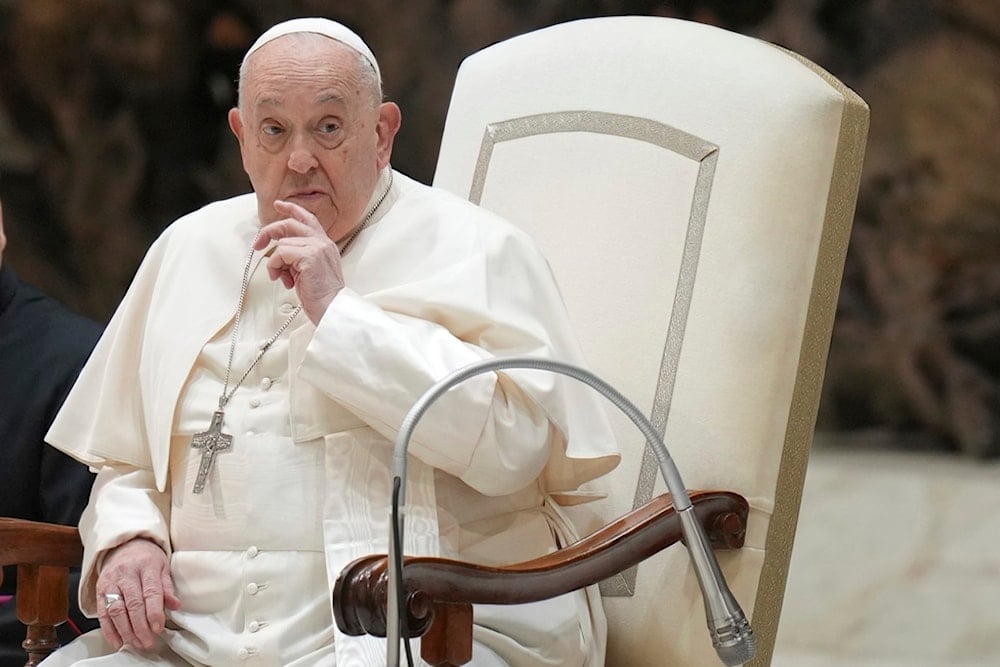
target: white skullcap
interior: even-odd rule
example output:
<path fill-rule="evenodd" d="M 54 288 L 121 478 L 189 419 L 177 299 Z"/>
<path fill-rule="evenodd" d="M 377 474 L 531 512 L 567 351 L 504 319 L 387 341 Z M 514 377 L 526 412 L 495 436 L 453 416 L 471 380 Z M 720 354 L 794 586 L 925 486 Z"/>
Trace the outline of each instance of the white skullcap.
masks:
<path fill-rule="evenodd" d="M 381 81 L 380 69 L 374 54 L 360 36 L 345 26 L 332 20 L 323 18 L 297 18 L 278 23 L 263 33 L 253 44 L 249 49 L 243 59 L 244 65 L 250 55 L 267 43 L 279 37 L 294 33 L 315 33 L 331 38 L 344 44 L 361 54 L 371 65 L 379 81 Z"/>

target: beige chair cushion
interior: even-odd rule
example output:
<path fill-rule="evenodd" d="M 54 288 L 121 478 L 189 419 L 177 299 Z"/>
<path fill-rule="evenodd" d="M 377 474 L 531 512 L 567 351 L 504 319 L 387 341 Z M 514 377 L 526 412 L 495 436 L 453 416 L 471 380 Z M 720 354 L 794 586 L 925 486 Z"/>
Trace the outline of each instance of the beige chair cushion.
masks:
<path fill-rule="evenodd" d="M 760 665 L 770 661 L 852 216 L 867 126 L 867 107 L 857 96 L 815 66 L 773 45 L 706 25 L 664 18 L 620 17 L 575 21 L 513 38 L 471 56 L 461 65 L 448 115 L 434 183 L 506 216 L 534 236 L 551 262 L 592 369 L 642 408 L 661 432 L 688 488 L 735 490 L 749 499 L 752 514 L 744 550 L 720 554 L 720 563 L 758 635 Z M 719 664 L 710 643 L 700 593 L 685 550 L 677 545 L 602 586 L 609 623 L 609 666 Z M 574 517 L 586 533 L 664 490 L 654 460 L 636 428 L 608 404 L 623 450 L 623 465 L 593 488 L 609 492 L 608 499 L 574 508 Z"/>

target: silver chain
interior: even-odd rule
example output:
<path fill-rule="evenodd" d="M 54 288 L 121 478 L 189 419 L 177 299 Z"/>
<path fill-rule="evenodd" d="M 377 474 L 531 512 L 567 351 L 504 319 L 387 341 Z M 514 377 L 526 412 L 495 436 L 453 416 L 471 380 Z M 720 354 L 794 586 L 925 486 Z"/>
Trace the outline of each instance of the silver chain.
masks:
<path fill-rule="evenodd" d="M 224 387 L 219 399 L 219 409 L 223 410 L 236 391 L 244 382 L 260 360 L 303 309 L 300 303 L 279 328 L 261 347 L 255 358 L 232 389 L 228 389 L 232 368 L 239 327 L 249 283 L 249 275 L 254 253 L 251 242 L 251 250 L 243 274 L 240 295 L 235 315 L 234 325 L 228 359 Z M 389 176 L 389 182 L 379 198 L 345 242 L 339 252 L 342 256 L 361 232 L 365 228 L 388 194 L 393 182 L 393 173 L 390 169 Z M 259 229 L 254 238 L 254 243 L 260 233 Z"/>
<path fill-rule="evenodd" d="M 361 232 L 366 228 L 374 214 L 382 204 L 393 184 L 393 173 L 391 169 L 389 172 L 389 180 L 384 190 L 378 199 L 353 232 L 344 243 L 343 247 L 340 252 L 343 254 Z"/>

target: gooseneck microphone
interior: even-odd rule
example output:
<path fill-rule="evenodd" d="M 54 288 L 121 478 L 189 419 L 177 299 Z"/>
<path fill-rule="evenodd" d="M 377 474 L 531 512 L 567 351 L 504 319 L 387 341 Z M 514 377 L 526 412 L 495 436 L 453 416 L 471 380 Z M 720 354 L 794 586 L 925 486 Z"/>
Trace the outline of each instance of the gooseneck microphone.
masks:
<path fill-rule="evenodd" d="M 483 373 L 515 368 L 542 370 L 568 376 L 586 384 L 600 393 L 628 416 L 644 435 L 658 458 L 660 470 L 680 520 L 685 544 L 688 549 L 703 596 L 711 639 L 717 653 L 724 664 L 733 667 L 749 661 L 756 654 L 756 642 L 751 626 L 727 584 L 701 525 L 698 521 L 680 474 L 665 445 L 649 421 L 628 399 L 602 379 L 579 367 L 553 360 L 530 357 L 511 357 L 482 360 L 459 369 L 430 387 L 413 405 L 403 420 L 396 440 L 393 458 L 393 509 L 391 517 L 388 566 L 387 635 L 387 667 L 398 667 L 404 608 L 402 571 L 403 516 L 408 444 L 417 423 L 432 403 L 451 388 L 472 377 Z"/>

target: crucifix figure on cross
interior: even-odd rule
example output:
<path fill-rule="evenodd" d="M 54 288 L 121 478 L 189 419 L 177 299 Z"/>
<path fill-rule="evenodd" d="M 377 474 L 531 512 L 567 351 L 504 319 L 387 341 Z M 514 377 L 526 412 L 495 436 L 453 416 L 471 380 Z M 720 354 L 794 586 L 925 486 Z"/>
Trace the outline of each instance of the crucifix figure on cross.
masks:
<path fill-rule="evenodd" d="M 211 424 L 208 430 L 194 434 L 192 441 L 192 448 L 202 450 L 202 455 L 199 469 L 193 489 L 193 493 L 198 494 L 203 493 L 208 474 L 213 464 L 216 454 L 228 450 L 232 447 L 232 436 L 223 432 L 222 427 L 224 413 L 221 409 L 214 412 Z"/>

